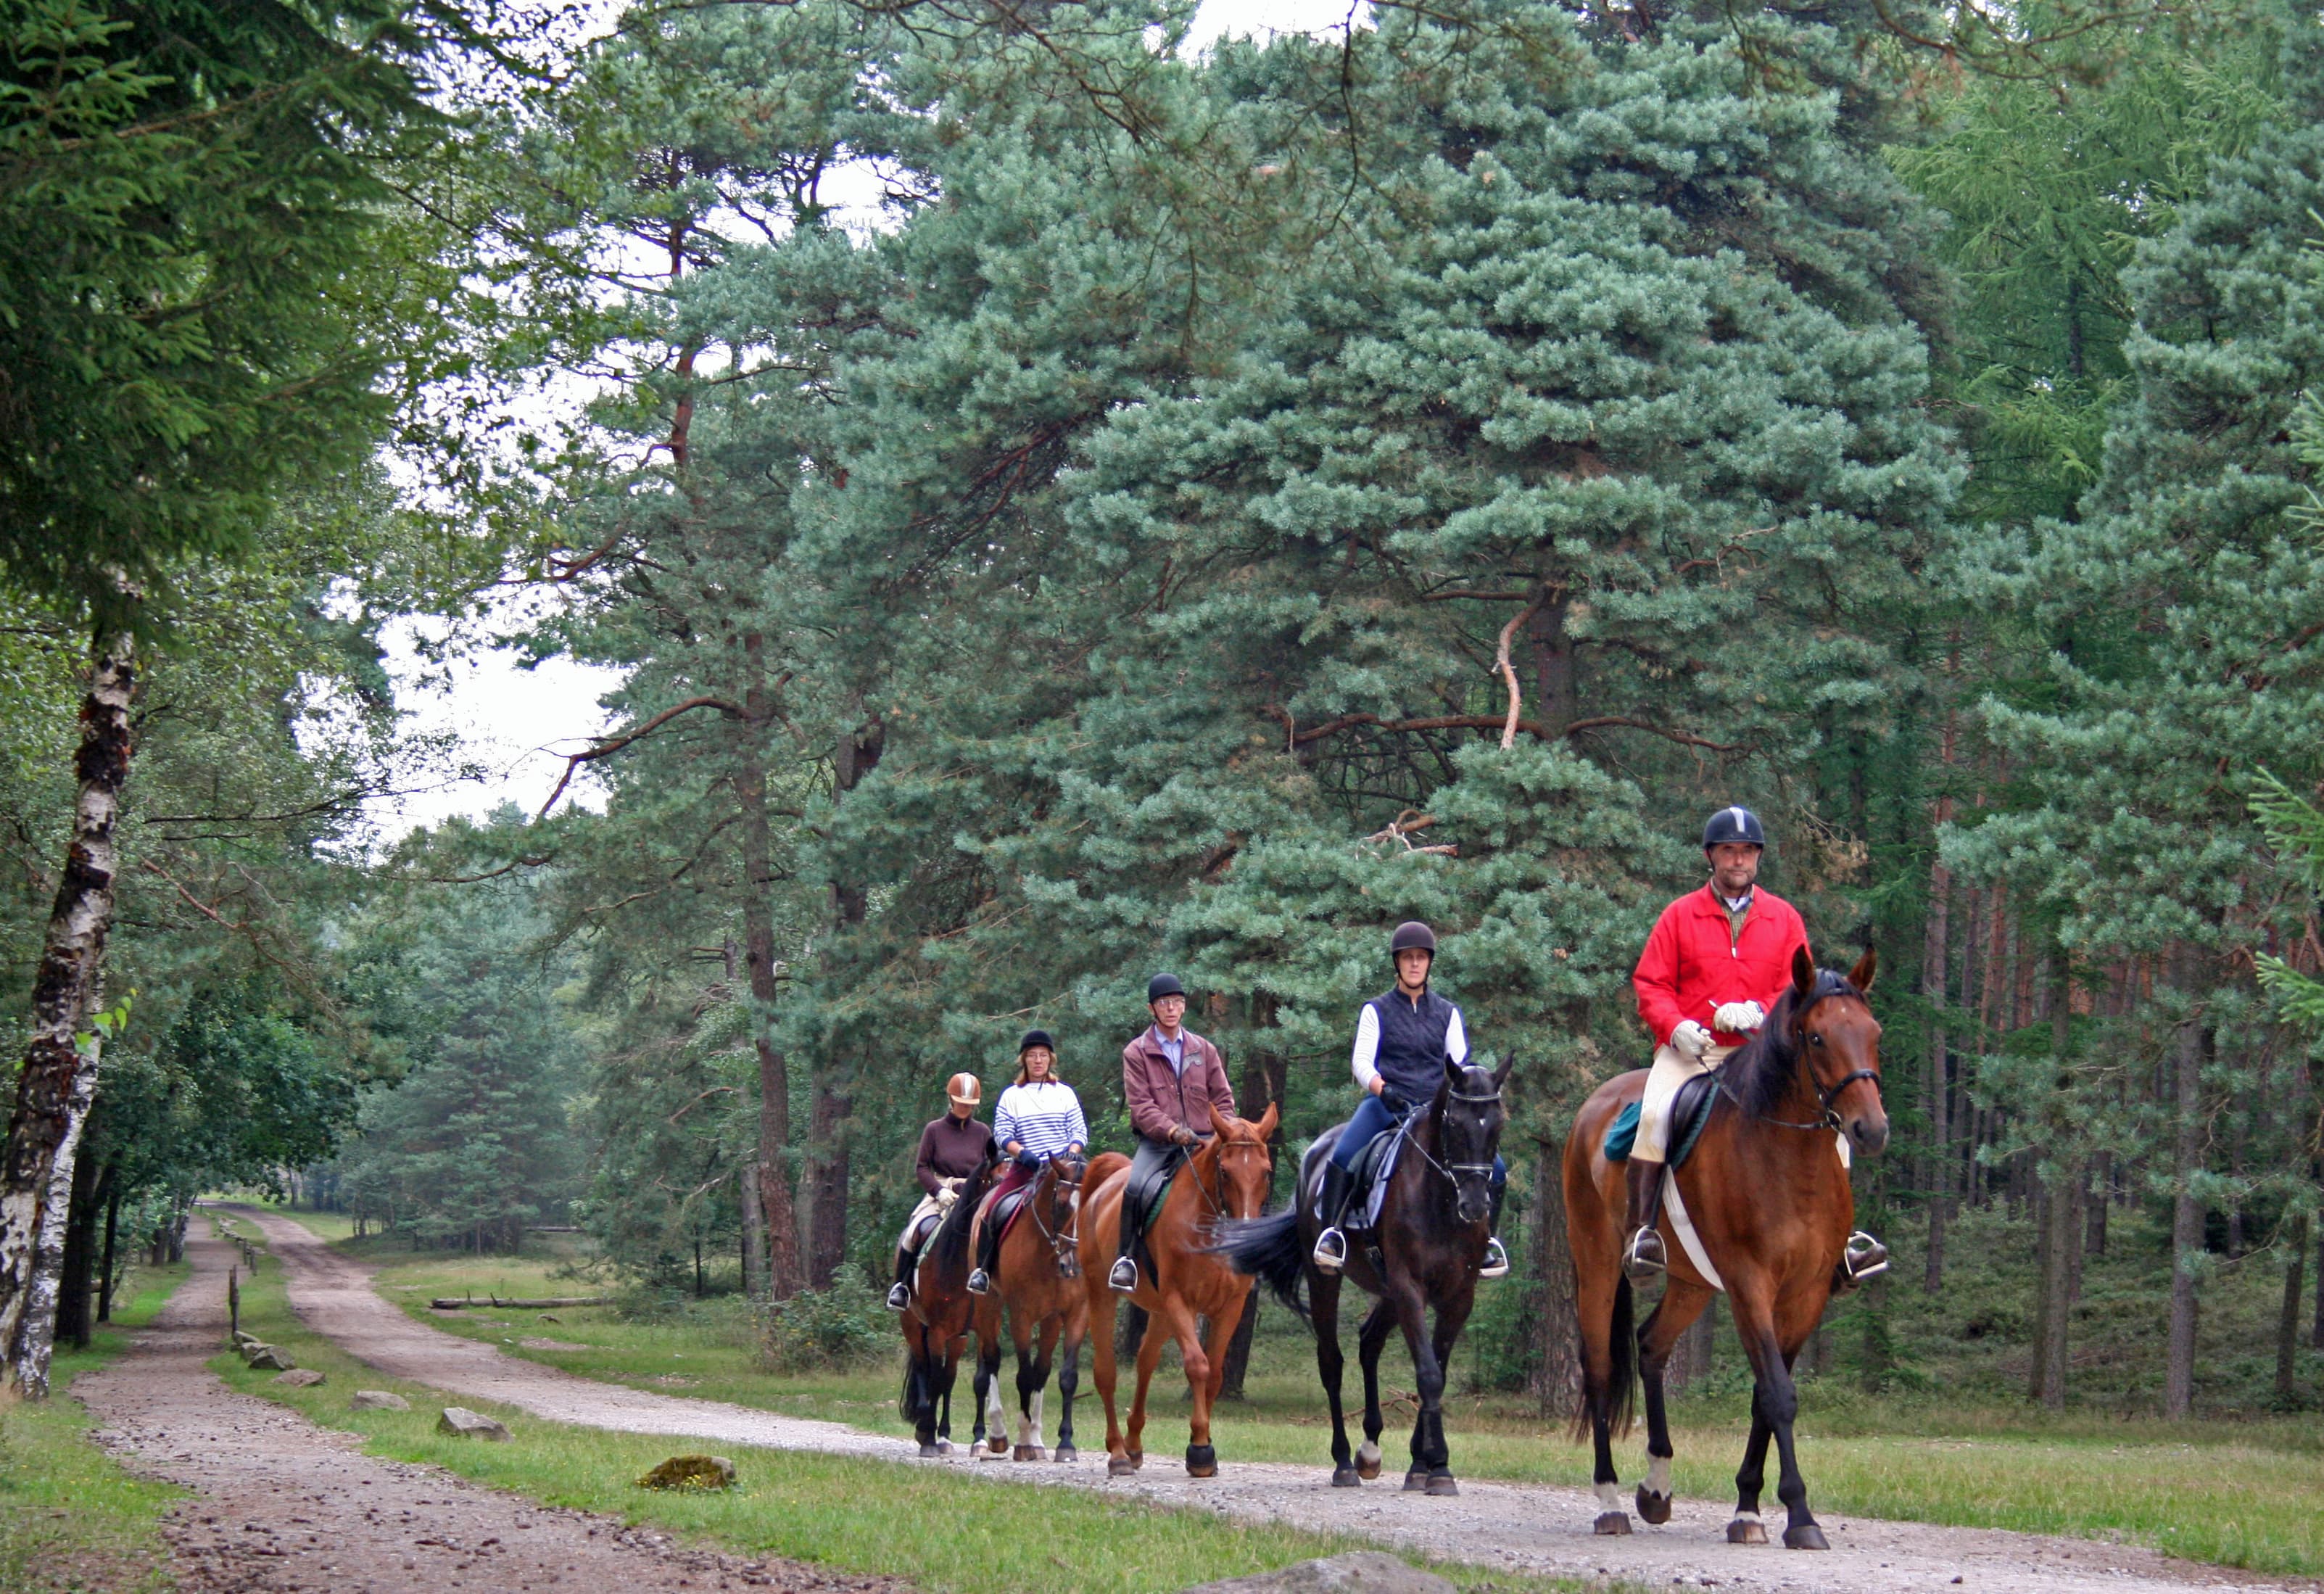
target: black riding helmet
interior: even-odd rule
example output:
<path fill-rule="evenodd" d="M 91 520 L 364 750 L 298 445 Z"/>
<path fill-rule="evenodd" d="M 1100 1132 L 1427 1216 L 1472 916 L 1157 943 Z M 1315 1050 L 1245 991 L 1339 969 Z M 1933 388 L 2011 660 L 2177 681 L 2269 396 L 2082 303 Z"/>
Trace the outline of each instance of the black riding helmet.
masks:
<path fill-rule="evenodd" d="M 1766 844 L 1766 835 L 1759 818 L 1751 811 L 1738 805 L 1719 809 L 1706 823 L 1702 845 L 1706 852 L 1717 845 L 1726 843 L 1741 843 L 1765 848 Z"/>
<path fill-rule="evenodd" d="M 1392 934 L 1389 950 L 1392 963 L 1397 954 L 1407 950 L 1417 949 L 1426 951 L 1433 958 L 1437 949 L 1436 937 L 1428 926 L 1419 921 L 1406 921 L 1397 926 Z"/>
<path fill-rule="evenodd" d="M 1167 996 L 1176 995 L 1183 997 L 1185 993 L 1182 982 L 1173 974 L 1165 972 L 1151 976 L 1147 990 L 1147 1001 L 1150 1005 Z"/>
<path fill-rule="evenodd" d="M 1019 1055 L 1037 1046 L 1047 1049 L 1054 1055 L 1057 1049 L 1051 1035 L 1047 1030 L 1036 1027 L 1027 1031 L 1020 1041 Z"/>

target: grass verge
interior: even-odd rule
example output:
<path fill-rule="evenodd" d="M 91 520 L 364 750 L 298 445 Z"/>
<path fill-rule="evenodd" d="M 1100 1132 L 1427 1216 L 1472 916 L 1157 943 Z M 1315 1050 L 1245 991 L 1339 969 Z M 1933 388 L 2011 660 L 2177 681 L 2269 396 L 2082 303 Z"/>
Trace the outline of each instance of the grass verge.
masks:
<path fill-rule="evenodd" d="M 1225 1520 L 1209 1513 L 1104 1497 L 1081 1489 L 964 1478 L 948 1470 L 779 1451 L 738 1450 L 739 1487 L 723 1494 L 669 1494 L 638 1488 L 633 1480 L 685 1442 L 566 1425 L 465 1398 L 458 1402 L 502 1418 L 514 1437 L 504 1445 L 453 1440 L 434 1432 L 438 1413 L 449 1398 L 421 1385 L 387 1378 L 305 1329 L 287 1309 L 280 1270 L 268 1267 L 244 1289 L 244 1325 L 327 1378 L 315 1388 L 290 1388 L 223 1354 L 209 1364 L 235 1387 L 277 1400 L 323 1424 L 362 1433 L 372 1454 L 439 1466 L 462 1477 L 552 1505 L 598 1512 L 744 1553 L 779 1555 L 853 1571 L 894 1575 L 945 1594 L 1014 1594 L 1033 1587 L 1059 1593 L 1161 1594 L 1202 1580 L 1268 1571 L 1311 1557 L 1379 1546 L 1369 1541 Z M 1544 1594 L 1582 1585 L 1472 1566 L 1434 1566 L 1465 1590 Z M 392 1389 L 412 1402 L 410 1413 L 350 1410 L 355 1388 Z"/>
<path fill-rule="evenodd" d="M 186 1274 L 180 1266 L 134 1272 L 129 1293 L 116 1303 L 115 1322 L 100 1329 L 88 1350 L 60 1352 L 51 1364 L 51 1387 L 60 1393 L 44 1402 L 0 1404 L 0 1589 L 67 1594 L 102 1589 L 108 1594 L 140 1594 L 170 1587 L 158 1519 L 183 1490 L 132 1477 L 88 1438 L 95 1422 L 81 1406 L 63 1395 L 78 1374 L 97 1369 L 125 1349 L 128 1331 L 150 1320 Z"/>

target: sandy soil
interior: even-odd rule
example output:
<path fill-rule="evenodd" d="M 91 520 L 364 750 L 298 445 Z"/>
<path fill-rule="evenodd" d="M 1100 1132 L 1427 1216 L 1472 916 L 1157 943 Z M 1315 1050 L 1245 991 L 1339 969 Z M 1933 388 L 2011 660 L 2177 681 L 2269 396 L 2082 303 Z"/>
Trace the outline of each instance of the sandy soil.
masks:
<path fill-rule="evenodd" d="M 1462 1561 L 1581 1577 L 1616 1577 L 1645 1583 L 1859 1594 L 1963 1589 L 2039 1594 L 2184 1594 L 2189 1589 L 2312 1589 L 2318 1585 L 2172 1561 L 2151 1551 L 2089 1541 L 1820 1514 L 1834 1550 L 1821 1554 L 1725 1543 L 1731 1500 L 1679 1501 L 1670 1525 L 1613 1539 L 1593 1535 L 1594 1501 L 1586 1489 L 1464 1480 L 1455 1499 L 1402 1494 L 1395 1472 L 1360 1489 L 1332 1489 L 1326 1467 L 1224 1463 L 1218 1479 L 1190 1480 L 1176 1463 L 1179 1437 L 1164 1423 L 1149 1426 L 1148 1466 L 1131 1479 L 1109 1480 L 1104 1469 L 1102 1411 L 1085 1376 L 1078 1433 L 1083 1459 L 1061 1465 L 968 1458 L 920 1460 L 906 1441 L 850 1427 L 586 1380 L 419 1323 L 372 1290 L 368 1272 L 291 1221 L 252 1207 L 238 1210 L 262 1226 L 272 1253 L 288 1268 L 290 1301 L 306 1322 L 381 1370 L 561 1421 L 629 1432 L 693 1436 L 722 1444 L 808 1449 L 952 1468 L 975 1479 L 1076 1486 L 1321 1530 L 1346 1532 Z"/>
<path fill-rule="evenodd" d="M 103 1421 L 98 1437 L 134 1470 L 198 1491 L 173 1509 L 163 1525 L 175 1580 L 182 1594 L 272 1594 L 303 1589 L 362 1594 L 463 1589 L 658 1591 L 765 1589 L 794 1594 L 910 1594 L 902 1581 L 835 1574 L 809 1566 L 678 1550 L 662 1535 L 573 1510 L 551 1509 L 464 1482 L 436 1469 L 367 1458 L 352 1435 L 318 1427 L 283 1405 L 233 1391 L 204 1365 L 226 1338 L 225 1284 L 233 1248 L 214 1239 L 189 1239 L 193 1274 L 124 1357 L 76 1380 L 70 1392 Z"/>

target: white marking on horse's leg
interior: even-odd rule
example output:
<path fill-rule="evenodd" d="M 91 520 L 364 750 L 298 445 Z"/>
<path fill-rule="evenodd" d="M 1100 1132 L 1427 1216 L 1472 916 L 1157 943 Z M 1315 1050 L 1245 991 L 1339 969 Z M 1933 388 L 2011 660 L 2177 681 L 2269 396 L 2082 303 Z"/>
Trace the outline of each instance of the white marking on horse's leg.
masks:
<path fill-rule="evenodd" d="M 1623 1507 L 1619 1486 L 1618 1482 L 1602 1482 L 1593 1486 L 1602 1512 L 1621 1511 Z"/>
<path fill-rule="evenodd" d="M 1044 1444 L 1043 1434 L 1046 1392 L 1046 1387 L 1034 1392 L 1031 1412 L 1028 1443 L 1036 1448 L 1042 1448 Z"/>
<path fill-rule="evenodd" d="M 988 1414 L 987 1433 L 997 1437 L 1007 1433 L 1008 1425 L 1005 1409 L 1001 1392 L 1003 1380 L 1001 1372 L 997 1368 L 987 1387 Z"/>
<path fill-rule="evenodd" d="M 1738 1524 L 1757 1525 L 1762 1523 L 1759 1512 L 1738 1510 L 1734 1519 Z"/>
<path fill-rule="evenodd" d="M 1651 1494 L 1666 1497 L 1671 1494 L 1671 1457 L 1651 1457 L 1645 1488 Z"/>

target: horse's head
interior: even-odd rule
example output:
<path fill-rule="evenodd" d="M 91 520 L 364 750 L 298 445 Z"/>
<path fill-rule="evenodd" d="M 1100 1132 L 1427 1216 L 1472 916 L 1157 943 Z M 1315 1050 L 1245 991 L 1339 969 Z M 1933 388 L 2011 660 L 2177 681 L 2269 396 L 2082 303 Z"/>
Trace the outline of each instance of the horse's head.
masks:
<path fill-rule="evenodd" d="M 1242 1221 L 1261 1216 L 1271 1184 L 1272 1160 L 1269 1139 L 1279 1119 L 1279 1107 L 1271 1101 L 1258 1120 L 1244 1119 L 1231 1113 L 1222 1114 L 1213 1104 L 1210 1110 L 1214 1137 L 1197 1155 L 1211 1159 L 1217 1172 L 1210 1185 L 1219 1192 L 1224 1216 Z"/>
<path fill-rule="evenodd" d="M 1077 1221 L 1083 1178 L 1087 1161 L 1061 1153 L 1048 1158 L 1043 1165 L 1030 1197 L 1040 1230 L 1050 1243 L 1061 1277 L 1070 1281 L 1081 1276 Z"/>
<path fill-rule="evenodd" d="M 1803 1073 L 1827 1118 L 1846 1133 L 1856 1150 L 1870 1156 L 1884 1149 L 1890 1126 L 1880 1094 L 1879 1024 L 1871 1012 L 1866 996 L 1877 972 L 1877 953 L 1868 949 L 1845 979 L 1816 968 L 1804 947 L 1794 952 L 1786 1049 L 1797 1048 Z"/>
<path fill-rule="evenodd" d="M 1513 1052 L 1497 1071 L 1446 1061 L 1444 1082 L 1434 1102 L 1439 1160 L 1454 1183 L 1458 1220 L 1465 1225 L 1484 1221 L 1489 1214 L 1489 1180 L 1500 1133 L 1508 1117 L 1502 1101 L 1502 1087 L 1514 1064 Z"/>

